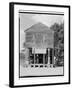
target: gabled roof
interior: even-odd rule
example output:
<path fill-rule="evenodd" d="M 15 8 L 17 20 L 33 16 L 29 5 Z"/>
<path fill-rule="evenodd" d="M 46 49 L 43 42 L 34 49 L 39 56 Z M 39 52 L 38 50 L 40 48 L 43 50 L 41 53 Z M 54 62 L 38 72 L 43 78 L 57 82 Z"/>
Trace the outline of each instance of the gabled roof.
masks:
<path fill-rule="evenodd" d="M 49 27 L 44 24 L 40 23 L 38 23 L 31 26 L 31 27 L 25 30 L 25 32 L 46 32 L 51 31 L 52 33 L 52 31 Z"/>

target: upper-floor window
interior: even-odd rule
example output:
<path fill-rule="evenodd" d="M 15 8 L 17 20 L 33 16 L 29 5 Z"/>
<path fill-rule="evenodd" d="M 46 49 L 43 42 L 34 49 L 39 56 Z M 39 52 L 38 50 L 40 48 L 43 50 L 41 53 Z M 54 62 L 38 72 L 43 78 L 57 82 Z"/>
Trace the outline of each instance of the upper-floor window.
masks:
<path fill-rule="evenodd" d="M 36 33 L 35 36 L 35 43 L 37 46 L 41 46 L 43 41 L 43 37 L 42 33 Z"/>
<path fill-rule="evenodd" d="M 33 34 L 29 32 L 27 33 L 26 34 L 26 42 L 33 42 Z"/>

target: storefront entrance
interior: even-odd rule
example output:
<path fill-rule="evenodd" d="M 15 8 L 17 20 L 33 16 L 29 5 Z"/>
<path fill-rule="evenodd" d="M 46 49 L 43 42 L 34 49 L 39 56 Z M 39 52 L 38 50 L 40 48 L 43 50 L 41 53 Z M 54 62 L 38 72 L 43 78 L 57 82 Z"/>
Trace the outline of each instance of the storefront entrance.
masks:
<path fill-rule="evenodd" d="M 41 52 L 41 54 L 39 50 L 39 53 L 35 53 L 35 51 L 32 52 L 32 48 L 30 48 L 29 51 L 29 57 L 30 65 L 48 65 L 53 64 L 53 49 L 46 49 L 46 53 Z M 43 54 L 42 55 L 42 53 L 43 53 Z"/>

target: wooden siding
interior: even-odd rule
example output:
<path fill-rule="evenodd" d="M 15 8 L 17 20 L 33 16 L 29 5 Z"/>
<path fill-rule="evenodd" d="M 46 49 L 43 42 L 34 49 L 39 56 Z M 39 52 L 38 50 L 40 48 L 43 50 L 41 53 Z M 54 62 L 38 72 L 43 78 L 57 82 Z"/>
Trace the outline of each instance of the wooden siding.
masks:
<path fill-rule="evenodd" d="M 24 46 L 29 47 L 42 48 L 53 48 L 54 44 L 53 46 L 54 40 L 54 36 L 53 38 L 54 34 L 52 31 L 47 31 L 49 32 L 44 33 L 46 32 L 27 32 L 26 35 L 26 40 L 25 44 L 27 44 Z"/>

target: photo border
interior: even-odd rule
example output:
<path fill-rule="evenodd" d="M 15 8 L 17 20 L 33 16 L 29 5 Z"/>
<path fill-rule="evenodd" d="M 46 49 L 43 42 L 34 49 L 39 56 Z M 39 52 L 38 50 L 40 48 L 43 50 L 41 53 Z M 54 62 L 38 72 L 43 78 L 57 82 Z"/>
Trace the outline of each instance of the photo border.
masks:
<path fill-rule="evenodd" d="M 69 5 L 60 5 L 46 4 L 39 4 L 35 3 L 37 4 L 33 3 L 24 3 L 14 2 L 10 2 L 9 5 L 9 86 L 12 87 L 23 87 L 36 86 L 40 86 L 53 85 L 59 85 L 66 84 L 70 84 L 70 7 Z M 14 86 L 14 5 L 27 5 L 38 6 L 42 6 L 47 7 L 45 6 L 49 7 L 47 6 L 52 7 L 58 7 L 62 8 L 60 7 L 67 8 L 69 9 L 69 18 L 68 16 L 69 20 L 69 48 L 68 46 L 69 50 L 69 75 L 68 80 L 69 78 L 68 82 L 57 83 L 53 83 L 49 84 L 50 83 L 46 84 L 41 84 L 27 85 L 20 85 Z"/>

